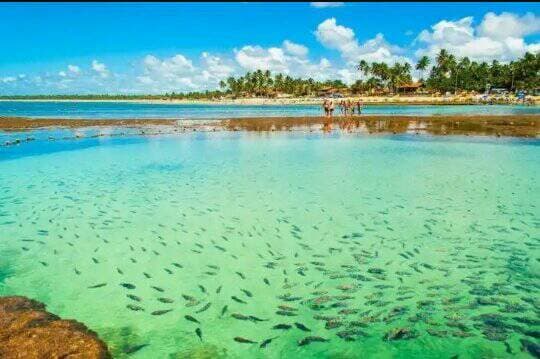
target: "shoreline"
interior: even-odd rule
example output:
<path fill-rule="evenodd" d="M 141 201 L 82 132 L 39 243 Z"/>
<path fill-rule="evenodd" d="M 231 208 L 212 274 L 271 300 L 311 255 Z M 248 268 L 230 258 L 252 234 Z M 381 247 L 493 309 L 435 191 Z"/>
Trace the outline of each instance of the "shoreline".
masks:
<path fill-rule="evenodd" d="M 322 106 L 323 97 L 297 98 L 249 98 L 227 99 L 216 99 L 212 100 L 198 99 L 189 100 L 185 99 L 0 99 L 0 102 L 35 102 L 39 103 L 48 102 L 77 103 L 124 103 L 143 104 L 166 105 L 225 105 L 254 106 L 313 105 Z M 434 106 L 445 105 L 488 105 L 488 103 L 483 102 L 472 96 L 438 96 L 420 95 L 418 96 L 353 96 L 334 99 L 337 103 L 342 100 L 360 100 L 366 105 L 430 105 Z M 516 101 L 508 102 L 502 102 L 496 97 L 490 97 L 495 100 L 495 105 L 525 105 Z M 535 107 L 540 102 L 540 96 L 531 97 Z"/>
<path fill-rule="evenodd" d="M 370 134 L 383 133 L 413 133 L 417 134 L 424 133 L 436 135 L 476 135 L 522 137 L 535 138 L 540 137 L 540 115 L 439 115 L 421 116 L 358 115 L 354 116 L 338 116 L 329 118 L 320 116 L 280 117 L 254 117 L 196 120 L 161 119 L 78 119 L 6 117 L 0 117 L 0 131 L 6 134 L 39 130 L 66 129 L 72 130 L 89 129 L 137 129 L 141 135 L 147 135 L 153 132 L 160 133 L 176 133 L 202 131 L 223 131 L 268 132 L 301 130 L 312 132 L 316 131 L 329 132 L 336 130 L 352 133 L 357 132 Z"/>

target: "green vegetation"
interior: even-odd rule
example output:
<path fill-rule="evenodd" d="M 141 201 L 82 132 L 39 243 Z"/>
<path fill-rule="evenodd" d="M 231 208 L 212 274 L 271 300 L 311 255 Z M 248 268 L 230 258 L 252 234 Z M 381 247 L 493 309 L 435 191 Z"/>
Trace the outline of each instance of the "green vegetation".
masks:
<path fill-rule="evenodd" d="M 239 77 L 230 77 L 220 83 L 220 90 L 183 93 L 168 93 L 161 95 L 42 95 L 30 96 L 0 96 L 4 99 L 41 99 L 120 100 L 184 99 L 188 100 L 249 97 L 275 97 L 280 95 L 303 96 L 323 95 L 329 92 L 337 92 L 357 94 L 382 94 L 399 93 L 402 86 L 411 85 L 412 79 L 411 75 L 412 67 L 410 63 L 404 62 L 391 65 L 381 62 L 369 63 L 363 60 L 358 63 L 357 69 L 365 78 L 347 86 L 340 80 L 317 81 L 311 78 L 306 79 L 296 78 L 279 73 L 274 75 L 269 71 L 256 70 Z M 510 91 L 523 90 L 531 91 L 540 88 L 540 54 L 526 53 L 522 58 L 505 64 L 495 61 L 488 63 L 471 61 L 468 57 L 458 58 L 442 49 L 437 56 L 427 78 L 424 77 L 431 64 L 427 55 L 420 58 L 415 67 L 422 75 L 422 91 L 430 93 L 463 92 L 473 92 L 482 93 L 489 88 L 504 88 Z"/>

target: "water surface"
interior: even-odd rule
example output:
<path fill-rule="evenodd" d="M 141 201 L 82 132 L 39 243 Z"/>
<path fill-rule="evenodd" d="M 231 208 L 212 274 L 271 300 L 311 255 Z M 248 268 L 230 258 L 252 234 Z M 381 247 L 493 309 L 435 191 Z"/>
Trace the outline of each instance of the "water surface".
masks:
<path fill-rule="evenodd" d="M 118 118 L 170 118 L 183 119 L 241 117 L 280 116 L 297 116 L 318 115 L 322 114 L 321 106 L 313 105 L 215 105 L 159 104 L 115 102 L 68 102 L 56 101 L 40 102 L 18 101 L 0 101 L 0 116 L 13 116 L 43 118 Z M 540 114 L 540 106 L 506 105 L 366 105 L 363 114 L 401 115 L 437 115 L 484 114 L 503 115 Z"/>
<path fill-rule="evenodd" d="M 135 358 L 281 358 L 304 357 L 333 358 L 430 358 L 529 357 L 520 350 L 522 339 L 532 341 L 539 328 L 540 148 L 537 141 L 441 139 L 428 137 L 285 133 L 241 133 L 187 134 L 168 137 L 83 140 L 54 148 L 47 143 L 19 147 L 17 155 L 0 158 L 0 295 L 25 295 L 45 302 L 52 313 L 84 322 L 107 342 L 116 356 L 123 357 L 139 345 L 147 345 L 129 356 Z M 301 346 L 297 343 L 310 335 L 328 340 Z M 387 340 L 389 332 L 402 328 L 401 340 Z M 241 336 L 258 344 L 238 343 L 232 338 Z M 271 329 L 278 324 L 292 325 L 290 330 Z M 259 348 L 264 340 L 273 338 L 265 348 Z"/>

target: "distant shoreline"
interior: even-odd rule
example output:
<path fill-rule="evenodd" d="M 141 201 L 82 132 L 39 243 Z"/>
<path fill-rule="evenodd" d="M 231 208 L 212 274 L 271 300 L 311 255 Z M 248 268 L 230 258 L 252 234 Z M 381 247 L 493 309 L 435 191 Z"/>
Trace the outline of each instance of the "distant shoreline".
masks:
<path fill-rule="evenodd" d="M 215 100 L 155 99 L 53 99 L 32 99 L 28 98 L 22 99 L 5 99 L 0 98 L 0 102 L 62 102 L 71 103 L 84 102 L 93 103 L 97 102 L 112 103 L 130 103 L 145 104 L 168 105 L 235 105 L 258 106 L 302 105 L 321 105 L 324 98 L 244 98 Z M 479 105 L 486 104 L 471 96 L 427 96 L 357 96 L 342 98 L 335 98 L 336 103 L 343 99 L 360 100 L 366 105 Z M 495 104 L 522 104 L 515 101 L 508 103 L 502 102 L 498 97 L 493 97 Z M 530 97 L 535 105 L 540 103 L 540 96 Z"/>

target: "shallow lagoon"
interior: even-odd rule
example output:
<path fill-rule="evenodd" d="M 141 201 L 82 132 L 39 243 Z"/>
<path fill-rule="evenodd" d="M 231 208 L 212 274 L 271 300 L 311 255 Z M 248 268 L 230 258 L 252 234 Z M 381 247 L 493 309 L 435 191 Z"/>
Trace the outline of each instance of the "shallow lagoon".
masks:
<path fill-rule="evenodd" d="M 531 332 L 539 330 L 540 148 L 537 141 L 396 136 L 368 136 L 355 134 L 241 133 L 203 133 L 146 138 L 83 140 L 62 147 L 62 143 L 26 153 L 25 145 L 0 162 L 0 295 L 22 294 L 45 302 L 52 313 L 82 321 L 101 335 L 119 358 L 145 344 L 149 344 L 129 356 L 134 358 L 179 357 L 213 358 L 217 357 L 428 358 L 529 357 L 521 348 L 520 338 L 535 341 Z M 394 328 L 407 328 L 409 339 L 387 341 L 382 338 Z M 310 335 L 329 340 L 298 347 L 298 341 Z M 258 342 L 252 345 L 233 341 L 237 335 Z M 271 329 L 279 323 L 293 325 L 289 330 Z M 274 338 L 265 348 L 258 347 L 262 341 Z M 312 332 L 299 329 L 293 323 L 301 323 Z M 201 328 L 202 342 L 194 330 Z M 185 319 L 188 314 L 201 323 Z"/>

